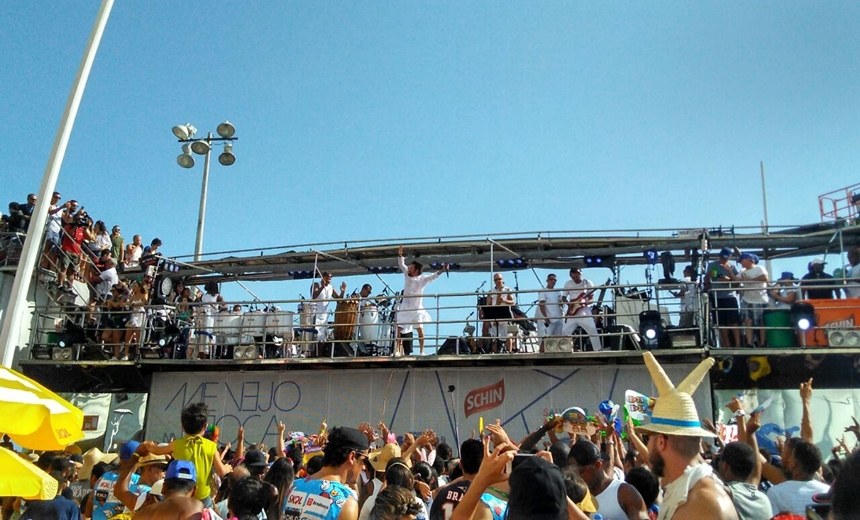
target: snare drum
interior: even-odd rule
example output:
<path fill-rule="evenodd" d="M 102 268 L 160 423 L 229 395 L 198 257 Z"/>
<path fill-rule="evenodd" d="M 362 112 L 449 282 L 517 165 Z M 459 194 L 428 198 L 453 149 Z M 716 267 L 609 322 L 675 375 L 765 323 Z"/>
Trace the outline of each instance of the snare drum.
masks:
<path fill-rule="evenodd" d="M 335 341 L 347 341 L 352 339 L 358 319 L 358 300 L 354 299 L 344 299 L 338 301 L 335 312 L 335 319 L 333 329 L 333 337 Z"/>
<path fill-rule="evenodd" d="M 292 336 L 292 331 L 294 320 L 294 313 L 290 311 L 284 311 L 279 310 L 267 313 L 265 322 L 267 333 L 283 338 Z"/>
<path fill-rule="evenodd" d="M 239 343 L 242 330 L 242 326 L 243 316 L 239 314 L 234 314 L 231 312 L 222 312 L 215 317 L 215 333 L 221 343 L 229 345 L 234 345 Z"/>
<path fill-rule="evenodd" d="M 365 343 L 374 343 L 380 338 L 378 322 L 379 318 L 378 312 L 378 308 L 375 304 L 367 303 L 362 306 L 359 318 L 359 322 L 358 339 Z"/>

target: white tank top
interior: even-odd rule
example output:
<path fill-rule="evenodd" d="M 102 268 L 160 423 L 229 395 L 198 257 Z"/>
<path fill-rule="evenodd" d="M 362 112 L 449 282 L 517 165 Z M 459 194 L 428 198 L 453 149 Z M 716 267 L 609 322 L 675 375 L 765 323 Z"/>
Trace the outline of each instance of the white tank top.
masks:
<path fill-rule="evenodd" d="M 619 504 L 618 497 L 618 489 L 623 482 L 614 478 L 609 485 L 604 490 L 604 491 L 595 497 L 598 502 L 598 513 L 602 516 L 603 520 L 626 520 L 628 516 Z"/>

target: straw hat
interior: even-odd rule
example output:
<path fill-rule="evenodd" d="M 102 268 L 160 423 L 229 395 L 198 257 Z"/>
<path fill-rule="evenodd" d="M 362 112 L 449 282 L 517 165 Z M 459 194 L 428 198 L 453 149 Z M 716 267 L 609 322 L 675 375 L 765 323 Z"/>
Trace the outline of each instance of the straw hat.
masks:
<path fill-rule="evenodd" d="M 700 419 L 693 401 L 692 395 L 716 360 L 712 358 L 705 358 L 676 388 L 651 352 L 644 352 L 644 360 L 654 383 L 657 388 L 659 396 L 654 407 L 650 422 L 636 428 L 647 433 L 657 433 L 669 435 L 706 437 L 716 436 L 701 427 Z"/>
<path fill-rule="evenodd" d="M 79 480 L 87 480 L 90 478 L 93 467 L 100 462 L 112 463 L 119 456 L 114 453 L 105 454 L 99 448 L 92 448 L 83 454 L 83 464 L 78 473 Z"/>
<path fill-rule="evenodd" d="M 369 453 L 368 458 L 374 469 L 379 472 L 385 472 L 388 462 L 393 458 L 401 457 L 401 451 L 400 446 L 394 443 L 388 443 L 382 447 Z"/>

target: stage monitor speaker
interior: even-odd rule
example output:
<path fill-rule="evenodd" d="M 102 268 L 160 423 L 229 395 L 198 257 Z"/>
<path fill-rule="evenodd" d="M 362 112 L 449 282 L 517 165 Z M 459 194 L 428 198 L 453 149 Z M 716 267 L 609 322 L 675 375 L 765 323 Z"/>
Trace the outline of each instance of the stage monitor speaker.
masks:
<path fill-rule="evenodd" d="M 604 337 L 604 344 L 608 350 L 620 351 L 621 350 L 639 350 L 639 335 L 631 325 L 622 324 L 608 327 L 607 332 L 612 335 Z"/>

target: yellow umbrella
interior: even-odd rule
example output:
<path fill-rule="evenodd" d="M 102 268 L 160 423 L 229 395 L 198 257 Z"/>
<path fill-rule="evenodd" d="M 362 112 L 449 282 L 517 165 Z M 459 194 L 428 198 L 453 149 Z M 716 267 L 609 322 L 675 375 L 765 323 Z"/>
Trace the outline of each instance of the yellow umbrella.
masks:
<path fill-rule="evenodd" d="M 40 469 L 30 462 L 23 459 L 13 452 L 4 448 L 0 448 L 0 496 L 7 497 L 21 497 L 27 500 L 50 500 L 56 496 L 58 485 L 57 481 L 47 473 Z"/>
<path fill-rule="evenodd" d="M 82 439 L 83 412 L 38 383 L 13 370 L 0 366 L 0 417 L 4 418 L 1 429 L 17 444 L 26 448 L 36 450 L 59 450 Z"/>

